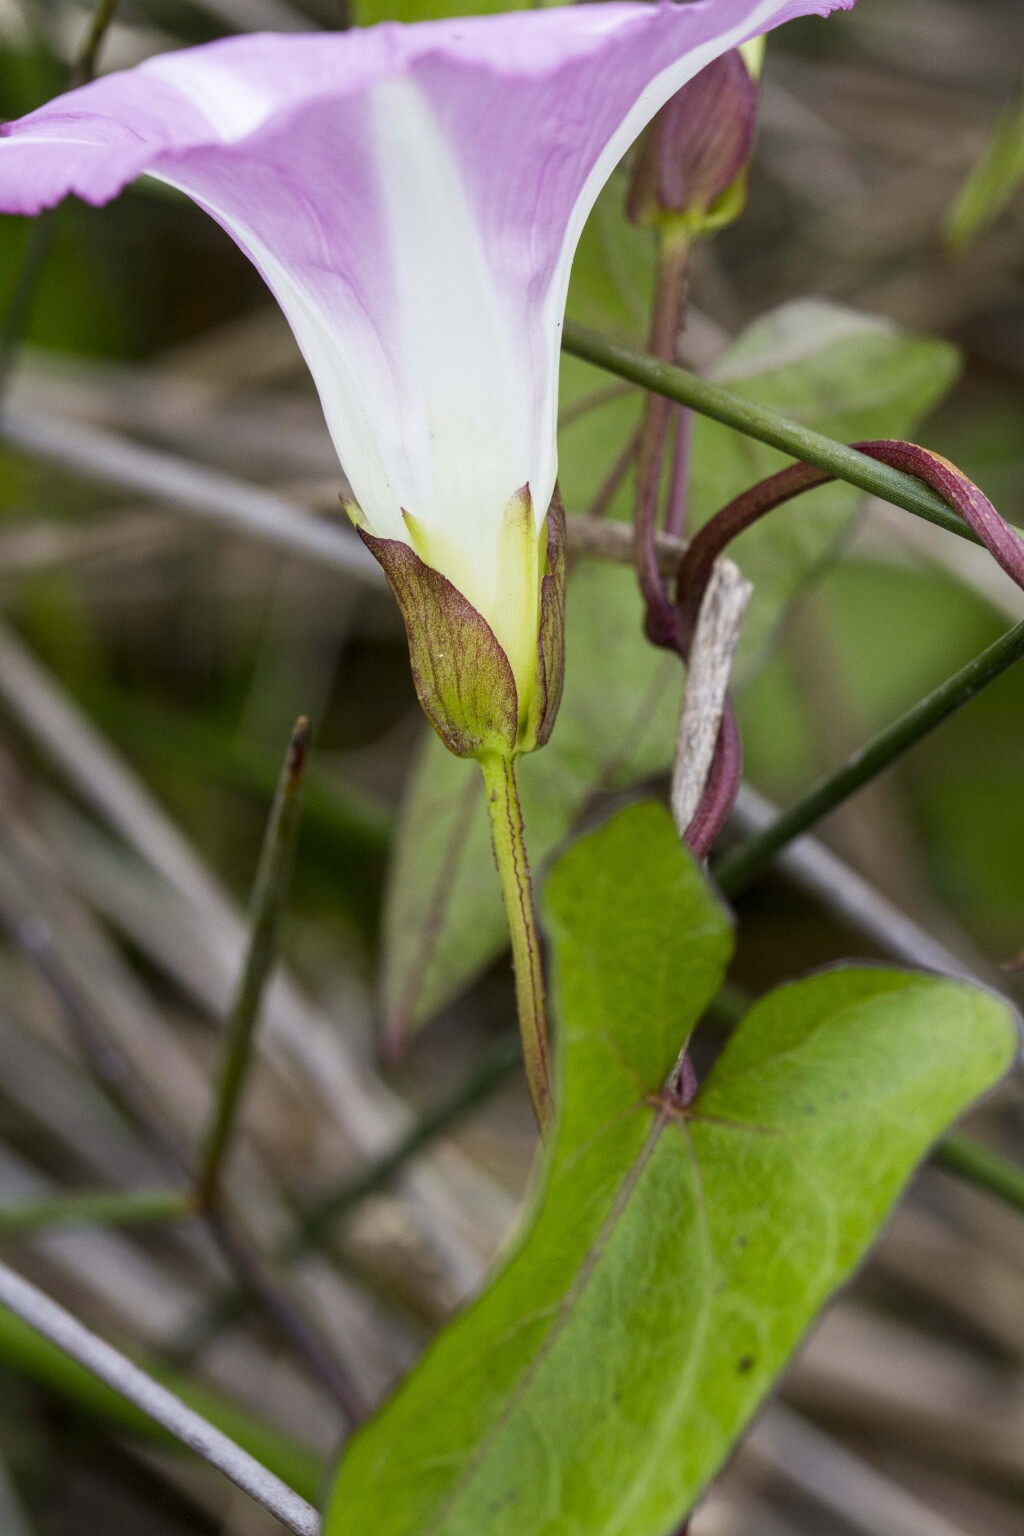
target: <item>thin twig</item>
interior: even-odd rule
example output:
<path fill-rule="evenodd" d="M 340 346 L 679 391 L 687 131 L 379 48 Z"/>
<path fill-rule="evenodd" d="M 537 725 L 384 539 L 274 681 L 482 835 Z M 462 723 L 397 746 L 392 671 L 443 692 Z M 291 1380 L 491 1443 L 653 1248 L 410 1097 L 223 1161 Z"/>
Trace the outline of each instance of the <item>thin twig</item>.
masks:
<path fill-rule="evenodd" d="M 776 821 L 723 856 L 715 865 L 714 876 L 725 893 L 733 896 L 761 872 L 776 853 L 894 763 L 903 754 L 960 709 L 1024 655 L 1024 621 L 1012 629 L 878 735 L 789 810 L 781 814 Z"/>
<path fill-rule="evenodd" d="M 733 658 L 753 588 L 732 561 L 722 559 L 717 564 L 704 596 L 690 652 L 673 769 L 671 800 L 672 813 L 681 838 L 685 837 L 704 794 L 723 717 Z"/>
<path fill-rule="evenodd" d="M 597 557 L 619 564 L 633 564 L 635 557 L 635 542 L 631 524 L 601 518 L 592 514 L 581 516 L 567 516 L 567 546 L 571 553 Z M 663 576 L 674 576 L 687 545 L 681 540 L 660 533 L 655 537 L 659 568 Z"/>
<path fill-rule="evenodd" d="M 666 443 L 673 412 L 665 396 L 653 391 L 646 396 L 638 466 L 634 516 L 637 570 L 646 608 L 646 632 L 657 645 L 672 645 L 678 626 L 678 614 L 661 578 L 656 546 Z M 667 360 L 675 360 L 685 310 L 690 252 L 690 236 L 674 229 L 661 233 L 654 305 L 649 334 L 650 353 Z"/>
<path fill-rule="evenodd" d="M 221 1170 L 252 1061 L 253 1046 L 264 993 L 276 960 L 278 931 L 292 871 L 301 815 L 301 793 L 310 735 L 309 720 L 300 716 L 293 733 L 272 808 L 263 845 L 254 890 L 251 928 L 239 987 L 228 1021 L 222 1048 L 222 1061 L 212 1116 L 200 1158 L 196 1187 L 197 1208 L 207 1212 L 216 1202 Z"/>
<path fill-rule="evenodd" d="M 69 83 L 73 88 L 89 83 L 94 77 L 99 54 L 109 29 L 113 23 L 119 0 L 99 0 L 85 36 L 69 71 Z"/>
<path fill-rule="evenodd" d="M 299 1536 L 318 1536 L 321 1524 L 315 1509 L 248 1453 L 46 1295 L 8 1267 L 0 1263 L 0 1303 L 54 1345 L 224 1475 Z"/>
<path fill-rule="evenodd" d="M 188 1190 L 128 1191 L 71 1192 L 25 1202 L 19 1205 L 0 1207 L 0 1239 L 7 1239 L 51 1228 L 74 1225 L 125 1226 L 165 1223 L 186 1218 L 192 1213 L 192 1200 Z"/>

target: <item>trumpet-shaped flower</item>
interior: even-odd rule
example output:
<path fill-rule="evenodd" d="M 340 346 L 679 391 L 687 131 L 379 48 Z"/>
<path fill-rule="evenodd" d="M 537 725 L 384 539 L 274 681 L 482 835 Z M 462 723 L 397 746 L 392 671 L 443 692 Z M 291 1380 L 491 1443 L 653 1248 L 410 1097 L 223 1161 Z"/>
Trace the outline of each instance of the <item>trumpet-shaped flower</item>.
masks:
<path fill-rule="evenodd" d="M 543 977 L 515 779 L 514 757 L 546 741 L 557 713 L 563 670 L 564 564 L 555 439 L 560 335 L 573 253 L 590 208 L 622 153 L 670 97 L 712 61 L 789 18 L 851 6 L 854 0 L 696 0 L 688 4 L 610 2 L 327 35 L 247 37 L 162 56 L 74 91 L 0 131 L 0 210 L 32 214 L 72 193 L 100 205 L 144 172 L 184 192 L 217 219 L 259 269 L 286 314 L 318 387 L 330 431 L 353 490 L 356 526 L 384 569 L 404 614 L 417 690 L 426 713 L 451 750 L 480 760 L 512 939 L 525 1065 L 538 1116 L 545 1123 L 552 1099 Z"/>
<path fill-rule="evenodd" d="M 665 102 L 712 59 L 792 17 L 850 6 L 854 0 L 702 0 L 652 4 L 610 3 L 329 34 L 242 37 L 158 57 L 65 95 L 1 131 L 0 210 L 31 215 L 72 193 L 102 205 L 143 172 L 183 191 L 219 221 L 258 268 L 284 310 L 314 377 L 332 436 L 354 493 L 357 521 L 403 603 L 420 695 L 438 728 L 458 751 L 522 750 L 547 736 L 560 681 L 558 552 L 543 528 L 556 485 L 556 403 L 560 333 L 573 251 L 595 196 L 629 144 Z M 474 674 L 476 663 L 491 667 L 491 685 Z M 437 604 L 448 600 L 450 612 L 439 630 Z"/>

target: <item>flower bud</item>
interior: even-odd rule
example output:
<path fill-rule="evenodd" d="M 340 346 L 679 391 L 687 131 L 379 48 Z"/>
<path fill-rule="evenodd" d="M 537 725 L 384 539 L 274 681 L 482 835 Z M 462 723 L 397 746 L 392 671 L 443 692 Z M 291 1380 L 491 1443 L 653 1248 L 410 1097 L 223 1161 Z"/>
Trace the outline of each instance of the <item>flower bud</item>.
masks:
<path fill-rule="evenodd" d="M 679 224 L 693 237 L 709 233 L 737 218 L 746 204 L 749 162 L 755 133 L 757 98 L 755 78 L 759 61 L 734 49 L 707 65 L 664 106 L 653 121 L 636 159 L 628 199 L 628 215 L 633 222 L 644 225 Z"/>

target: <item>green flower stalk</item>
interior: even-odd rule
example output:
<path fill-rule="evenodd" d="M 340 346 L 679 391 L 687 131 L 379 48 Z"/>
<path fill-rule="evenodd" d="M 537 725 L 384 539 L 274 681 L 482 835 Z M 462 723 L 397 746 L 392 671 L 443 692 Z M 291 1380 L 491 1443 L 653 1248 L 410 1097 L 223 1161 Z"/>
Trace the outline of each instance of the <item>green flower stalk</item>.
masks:
<path fill-rule="evenodd" d="M 423 710 L 449 750 L 459 757 L 476 758 L 483 772 L 494 851 L 509 922 L 524 1061 L 535 1110 L 542 1128 L 550 1122 L 553 1109 L 550 1051 L 541 950 L 515 767 L 517 757 L 547 743 L 557 715 L 564 678 L 565 520 L 557 486 L 539 538 L 529 489 L 525 486 L 506 507 L 502 539 L 506 584 L 501 623 L 489 623 L 462 591 L 427 559 L 438 557 L 430 539 L 408 518 L 413 544 L 377 538 L 360 526 L 361 537 L 382 566 L 405 620 L 414 683 Z"/>

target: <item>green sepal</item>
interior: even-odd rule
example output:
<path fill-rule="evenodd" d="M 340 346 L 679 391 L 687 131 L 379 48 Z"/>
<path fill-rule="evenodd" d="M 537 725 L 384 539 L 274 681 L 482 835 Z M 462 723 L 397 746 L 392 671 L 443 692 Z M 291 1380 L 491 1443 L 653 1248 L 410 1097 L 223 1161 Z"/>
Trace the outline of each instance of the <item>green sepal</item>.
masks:
<path fill-rule="evenodd" d="M 383 570 L 401 610 L 406 626 L 414 683 L 423 710 L 446 746 L 455 756 L 471 758 L 493 753 L 506 758 L 517 752 L 518 724 L 517 690 L 510 663 L 488 623 L 447 577 L 426 564 L 406 542 L 375 537 L 362 527 L 357 530 Z"/>
<path fill-rule="evenodd" d="M 537 673 L 521 734 L 519 750 L 526 753 L 546 744 L 552 732 L 562 696 L 565 668 L 566 520 L 560 492 L 557 485 L 547 514 L 546 569 L 540 583 L 540 618 Z"/>

